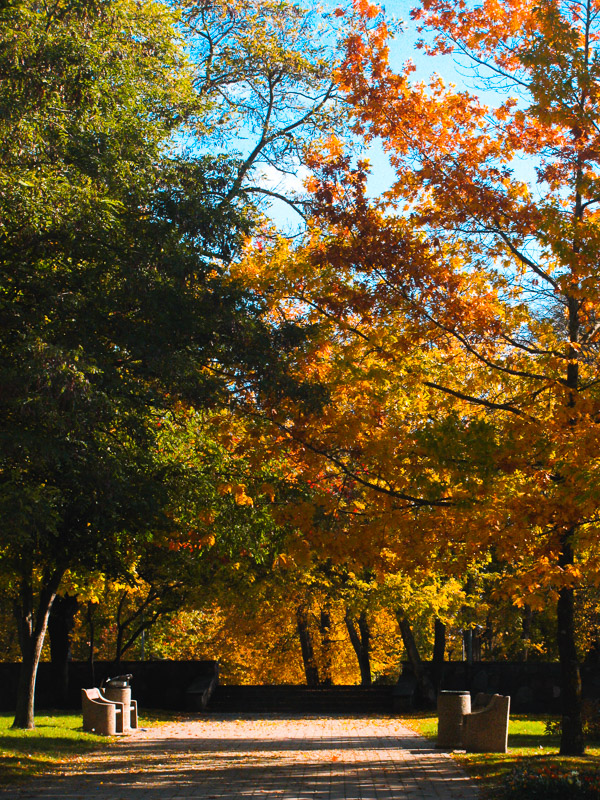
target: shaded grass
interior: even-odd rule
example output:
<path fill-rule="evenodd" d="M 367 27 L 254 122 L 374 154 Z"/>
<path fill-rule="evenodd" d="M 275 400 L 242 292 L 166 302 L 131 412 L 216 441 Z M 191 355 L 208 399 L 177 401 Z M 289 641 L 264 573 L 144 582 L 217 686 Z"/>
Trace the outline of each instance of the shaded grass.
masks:
<path fill-rule="evenodd" d="M 36 727 L 32 730 L 16 730 L 11 728 L 14 714 L 0 713 L 0 786 L 4 783 L 12 783 L 48 773 L 59 768 L 72 759 L 90 752 L 106 749 L 112 742 L 117 741 L 119 737 L 107 737 L 82 731 L 82 715 L 58 711 L 36 715 L 35 723 Z M 140 722 L 140 726 L 164 724 L 172 719 L 173 715 L 152 712 L 144 715 Z"/>
<path fill-rule="evenodd" d="M 545 735 L 546 722 L 552 718 L 547 715 L 516 715 L 510 716 L 507 754 L 476 753 L 478 754 L 455 753 L 455 757 L 469 774 L 479 782 L 484 796 L 494 794 L 506 776 L 518 765 L 536 767 L 553 766 L 566 771 L 573 769 L 580 771 L 590 770 L 594 771 L 600 767 L 600 741 L 588 742 L 585 756 L 577 757 L 563 756 L 559 754 L 560 739 L 558 735 Z M 406 716 L 403 721 L 410 727 L 429 739 L 435 740 L 437 733 L 437 712 L 425 712 Z"/>

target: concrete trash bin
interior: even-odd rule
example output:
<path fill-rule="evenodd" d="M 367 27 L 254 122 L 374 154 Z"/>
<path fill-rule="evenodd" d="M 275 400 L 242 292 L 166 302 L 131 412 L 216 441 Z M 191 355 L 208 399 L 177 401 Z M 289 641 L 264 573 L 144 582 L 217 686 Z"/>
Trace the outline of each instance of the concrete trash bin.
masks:
<path fill-rule="evenodd" d="M 106 681 L 103 689 L 102 694 L 108 701 L 123 703 L 123 732 L 137 728 L 137 703 L 132 700 L 129 682 L 131 675 L 124 675 Z"/>
<path fill-rule="evenodd" d="M 471 697 L 468 691 L 460 691 L 442 690 L 438 696 L 438 733 L 436 746 L 440 748 L 462 748 L 462 728 L 464 715 L 471 712 Z"/>

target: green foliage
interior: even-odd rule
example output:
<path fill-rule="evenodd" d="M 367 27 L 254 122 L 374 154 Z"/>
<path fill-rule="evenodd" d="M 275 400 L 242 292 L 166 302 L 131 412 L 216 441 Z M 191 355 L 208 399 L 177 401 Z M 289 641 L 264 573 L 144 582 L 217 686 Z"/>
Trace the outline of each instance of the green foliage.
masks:
<path fill-rule="evenodd" d="M 582 711 L 582 720 L 584 733 L 590 740 L 600 741 L 600 703 L 597 701 L 584 700 Z M 562 727 L 562 723 L 560 719 L 549 719 L 546 723 L 545 731 L 546 735 L 551 736 L 561 735 Z"/>
<path fill-rule="evenodd" d="M 0 98 L 1 210 L 0 254 L 3 264 L 3 290 L 0 302 L 0 370 L 4 387 L 0 434 L 3 443 L 0 506 L 10 524 L 3 529 L 4 562 L 28 571 L 41 561 L 62 568 L 72 560 L 93 565 L 103 559 L 113 567 L 124 555 L 123 531 L 146 530 L 157 517 L 161 501 L 153 456 L 149 452 L 148 405 L 152 392 L 139 373 L 139 349 L 145 346 L 141 316 L 158 304 L 157 278 L 162 270 L 163 286 L 169 279 L 150 254 L 159 247 L 144 224 L 163 149 L 189 103 L 191 84 L 183 69 L 183 54 L 173 35 L 173 16 L 159 4 L 110 3 L 54 4 L 51 8 L 35 2 L 16 2 L 3 7 Z M 132 303 L 140 285 L 144 283 L 147 302 Z M 135 355 L 127 345 L 137 337 L 140 347 Z"/>
<path fill-rule="evenodd" d="M 263 321 L 264 302 L 223 275 L 225 266 L 235 256 L 253 224 L 253 212 L 238 190 L 239 164 L 224 157 L 186 157 L 175 152 L 175 137 L 207 107 L 199 92 L 195 92 L 171 11 L 161 4 L 128 2 L 43 5 L 27 0 L 4 9 L 2 72 L 9 77 L 0 84 L 1 228 L 0 252 L 3 262 L 3 291 L 0 297 L 0 375 L 4 389 L 0 403 L 1 421 L 0 508 L 7 521 L 1 540 L 6 565 L 31 572 L 34 563 L 63 570 L 67 565 L 118 571 L 131 566 L 135 544 L 168 527 L 169 469 L 158 452 L 156 418 L 183 399 L 200 407 L 227 400 L 247 373 L 277 384 L 281 349 L 297 346 L 293 337 L 272 336 L 273 326 Z"/>

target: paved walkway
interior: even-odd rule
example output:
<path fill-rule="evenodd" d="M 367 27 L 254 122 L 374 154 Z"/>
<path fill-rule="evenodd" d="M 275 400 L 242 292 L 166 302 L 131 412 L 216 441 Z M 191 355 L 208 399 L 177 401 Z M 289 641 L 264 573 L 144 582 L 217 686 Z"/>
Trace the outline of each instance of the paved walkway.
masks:
<path fill-rule="evenodd" d="M 434 750 L 430 743 L 405 727 L 394 718 L 272 715 L 223 715 L 189 719 L 141 731 L 120 740 L 107 751 L 80 757 L 61 774 L 0 793 L 0 799 L 21 800 L 426 800 L 477 800 L 478 794 L 474 784 L 448 754 Z"/>

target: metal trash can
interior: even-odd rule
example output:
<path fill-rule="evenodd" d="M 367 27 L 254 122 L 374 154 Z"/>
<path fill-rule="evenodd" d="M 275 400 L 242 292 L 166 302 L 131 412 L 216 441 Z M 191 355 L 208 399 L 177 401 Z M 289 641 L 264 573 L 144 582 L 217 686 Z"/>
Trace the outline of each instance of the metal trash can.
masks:
<path fill-rule="evenodd" d="M 441 690 L 438 696 L 438 733 L 436 746 L 440 748 L 462 748 L 462 724 L 464 715 L 471 712 L 471 699 L 469 691 L 463 690 L 458 691 L 448 690 Z"/>
<path fill-rule="evenodd" d="M 126 675 L 122 675 L 107 679 L 104 683 L 103 693 L 107 700 L 123 703 L 123 731 L 131 730 L 131 688 L 129 682 L 132 677 L 131 673 Z"/>

